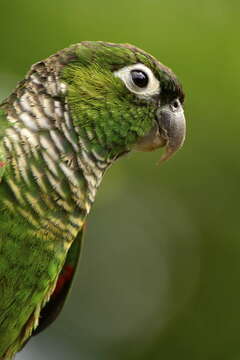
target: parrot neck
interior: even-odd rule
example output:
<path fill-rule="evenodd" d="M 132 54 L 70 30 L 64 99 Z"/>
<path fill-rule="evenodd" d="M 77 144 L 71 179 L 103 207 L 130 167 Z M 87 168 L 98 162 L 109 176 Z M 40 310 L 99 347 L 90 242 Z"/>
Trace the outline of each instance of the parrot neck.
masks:
<path fill-rule="evenodd" d="M 9 97 L 7 107 L 5 106 L 7 117 L 12 126 L 6 130 L 6 135 L 4 139 L 4 148 L 8 166 L 8 170 L 3 180 L 7 194 L 1 204 L 17 219 L 24 219 L 35 236 L 58 238 L 60 236 L 68 240 L 69 245 L 83 226 L 86 217 L 90 210 L 105 170 L 110 166 L 114 159 L 109 159 L 92 147 L 88 135 L 84 129 L 77 129 L 73 126 L 71 116 L 64 96 L 66 89 L 59 81 L 56 74 L 49 75 L 43 72 L 42 63 L 37 68 L 33 68 L 24 82 L 20 83 L 14 94 Z M 40 69 L 37 73 L 36 69 Z"/>

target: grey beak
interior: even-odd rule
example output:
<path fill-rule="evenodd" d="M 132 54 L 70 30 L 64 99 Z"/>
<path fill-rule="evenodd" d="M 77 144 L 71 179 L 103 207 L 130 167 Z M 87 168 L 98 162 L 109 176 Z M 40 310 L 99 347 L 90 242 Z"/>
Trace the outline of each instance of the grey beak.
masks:
<path fill-rule="evenodd" d="M 159 129 L 161 137 L 166 141 L 165 151 L 160 160 L 162 162 L 170 158 L 175 152 L 181 148 L 183 144 L 185 139 L 186 129 L 186 125 L 185 118 L 182 106 L 181 106 L 180 101 L 176 106 L 170 105 L 165 105 L 157 110 L 157 120 L 159 125 Z"/>

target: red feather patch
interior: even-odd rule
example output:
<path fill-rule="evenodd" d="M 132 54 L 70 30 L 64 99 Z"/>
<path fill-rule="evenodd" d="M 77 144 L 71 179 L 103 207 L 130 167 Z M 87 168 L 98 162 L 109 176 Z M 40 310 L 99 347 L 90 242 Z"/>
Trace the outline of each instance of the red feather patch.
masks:
<path fill-rule="evenodd" d="M 0 162 L 0 168 L 4 167 L 6 164 L 5 162 L 1 161 Z"/>
<path fill-rule="evenodd" d="M 58 280 L 56 286 L 52 295 L 53 297 L 58 295 L 62 290 L 65 285 L 69 282 L 70 282 L 74 274 L 74 268 L 70 265 L 66 265 L 61 272 L 61 273 L 58 278 Z"/>

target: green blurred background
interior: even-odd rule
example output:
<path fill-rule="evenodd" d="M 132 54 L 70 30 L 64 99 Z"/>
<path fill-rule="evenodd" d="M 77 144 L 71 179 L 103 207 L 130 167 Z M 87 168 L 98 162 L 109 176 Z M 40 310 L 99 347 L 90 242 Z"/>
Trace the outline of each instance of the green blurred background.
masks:
<path fill-rule="evenodd" d="M 89 219 L 83 258 L 74 288 L 61 316 L 51 328 L 32 340 L 16 359 L 21 360 L 35 359 L 128 360 L 219 359 L 240 360 L 240 276 L 239 193 L 240 173 L 239 148 L 240 115 L 239 96 L 240 70 L 239 26 L 240 2 L 236 0 L 168 1 L 153 0 L 89 1 L 67 0 L 49 1 L 1 0 L 0 98 L 4 98 L 24 75 L 31 64 L 70 44 L 85 40 L 101 40 L 132 43 L 155 55 L 159 60 L 174 69 L 182 81 L 186 94 L 187 139 L 184 148 L 170 161 L 160 167 L 155 166 L 161 152 L 149 154 L 136 153 L 116 163 L 105 177 Z"/>

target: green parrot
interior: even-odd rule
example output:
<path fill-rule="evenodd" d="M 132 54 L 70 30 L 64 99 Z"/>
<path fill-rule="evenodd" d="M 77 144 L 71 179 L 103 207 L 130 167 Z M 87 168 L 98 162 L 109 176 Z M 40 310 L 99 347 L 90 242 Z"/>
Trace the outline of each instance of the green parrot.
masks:
<path fill-rule="evenodd" d="M 185 121 L 183 109 L 184 94 L 181 85 L 172 71 L 146 52 L 128 44 L 118 44 L 86 41 L 71 46 L 33 65 L 23 81 L 19 83 L 14 91 L 0 106 L 0 359 L 11 359 L 25 344 L 30 336 L 39 333 L 56 318 L 62 307 L 74 276 L 81 248 L 85 222 L 95 198 L 96 192 L 106 171 L 115 160 L 133 150 L 151 151 L 160 147 L 166 148 L 161 160 L 166 160 L 182 146 L 185 136 Z"/>

